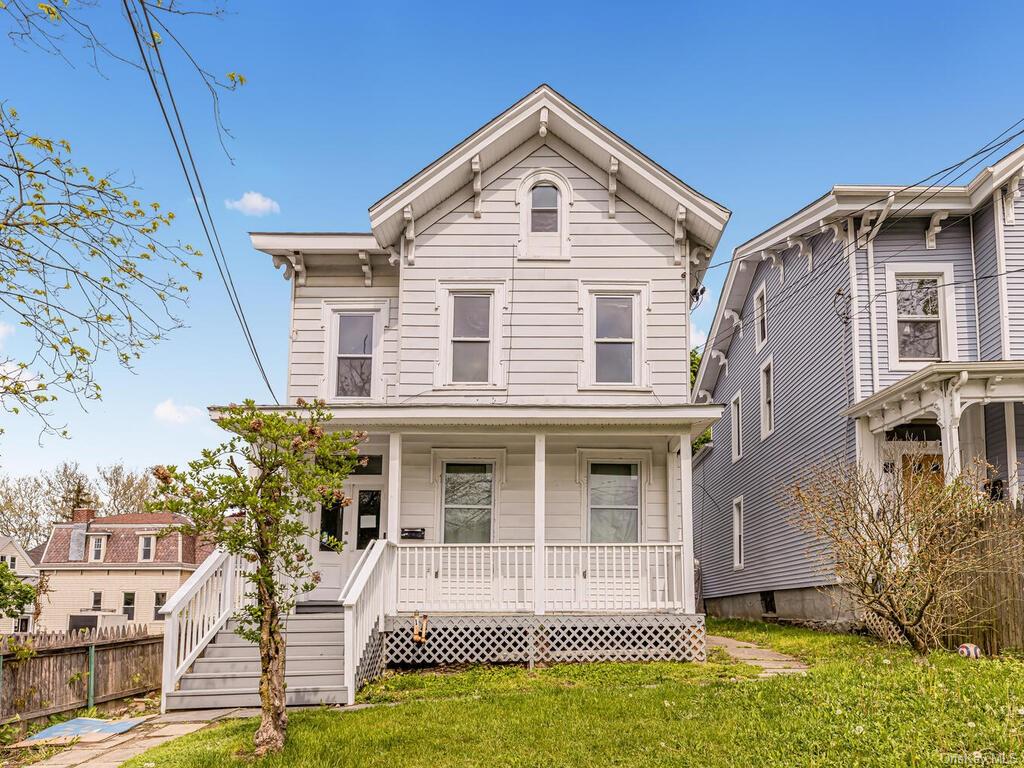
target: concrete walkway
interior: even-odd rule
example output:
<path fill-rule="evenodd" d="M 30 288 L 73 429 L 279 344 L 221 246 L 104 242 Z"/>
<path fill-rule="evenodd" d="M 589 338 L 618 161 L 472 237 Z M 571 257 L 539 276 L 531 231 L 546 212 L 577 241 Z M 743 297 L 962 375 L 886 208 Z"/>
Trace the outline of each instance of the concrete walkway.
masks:
<path fill-rule="evenodd" d="M 31 764 L 30 768 L 115 768 L 130 759 L 169 740 L 197 731 L 213 722 L 227 718 L 254 716 L 260 714 L 258 709 L 237 709 L 226 709 L 172 713 L 154 718 L 125 733 L 110 737 L 99 742 L 78 742 L 61 752 L 42 761 Z"/>
<path fill-rule="evenodd" d="M 805 674 L 808 669 L 806 665 L 795 658 L 775 651 L 729 637 L 709 635 L 707 641 L 709 648 L 721 648 L 735 660 L 743 662 L 760 667 L 763 671 L 757 676 L 763 678 L 791 674 Z"/>

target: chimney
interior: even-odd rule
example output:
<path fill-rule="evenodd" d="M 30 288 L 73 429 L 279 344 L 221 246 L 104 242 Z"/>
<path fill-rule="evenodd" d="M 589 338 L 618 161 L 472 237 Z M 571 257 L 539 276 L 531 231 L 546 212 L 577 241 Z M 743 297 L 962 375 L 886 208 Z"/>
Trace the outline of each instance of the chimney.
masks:
<path fill-rule="evenodd" d="M 75 508 L 72 513 L 71 523 L 88 523 L 94 520 L 97 515 L 97 510 L 93 508 Z"/>

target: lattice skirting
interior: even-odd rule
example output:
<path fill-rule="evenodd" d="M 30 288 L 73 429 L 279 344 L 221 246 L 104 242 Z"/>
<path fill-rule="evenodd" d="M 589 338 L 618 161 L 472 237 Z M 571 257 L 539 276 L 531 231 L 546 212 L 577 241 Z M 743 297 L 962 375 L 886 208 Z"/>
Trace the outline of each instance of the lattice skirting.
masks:
<path fill-rule="evenodd" d="M 376 678 L 383 672 L 385 665 L 386 634 L 380 626 L 375 626 L 356 668 L 355 677 L 355 683 L 357 691 L 366 683 Z"/>
<path fill-rule="evenodd" d="M 412 641 L 413 617 L 389 617 L 387 621 L 386 664 L 393 666 L 425 666 L 462 663 L 519 663 L 670 660 L 703 661 L 706 657 L 706 633 L 703 615 L 645 614 L 622 615 L 546 615 L 430 616 L 427 643 L 420 645 Z"/>

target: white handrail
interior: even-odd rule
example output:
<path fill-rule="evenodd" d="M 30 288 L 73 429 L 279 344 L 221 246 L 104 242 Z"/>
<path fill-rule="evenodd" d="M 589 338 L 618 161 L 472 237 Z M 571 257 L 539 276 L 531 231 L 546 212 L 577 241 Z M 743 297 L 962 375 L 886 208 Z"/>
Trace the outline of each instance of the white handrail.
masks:
<path fill-rule="evenodd" d="M 385 540 L 377 540 L 369 546 L 348 580 L 343 601 L 345 621 L 344 642 L 344 681 L 347 691 L 347 704 L 354 704 L 357 685 L 362 681 L 356 679 L 360 663 L 375 633 L 383 632 L 394 560 L 393 545 Z"/>
<path fill-rule="evenodd" d="M 245 600 L 244 575 L 250 566 L 219 548 L 213 552 L 166 603 L 161 611 L 165 618 L 164 634 L 161 709 L 165 712 L 167 695 L 175 690 L 178 681 Z"/>
<path fill-rule="evenodd" d="M 364 562 L 371 552 L 373 541 L 371 545 L 365 548 L 360 555 L 355 566 L 348 576 L 339 594 L 338 602 L 343 603 L 354 582 L 357 575 L 361 572 Z"/>

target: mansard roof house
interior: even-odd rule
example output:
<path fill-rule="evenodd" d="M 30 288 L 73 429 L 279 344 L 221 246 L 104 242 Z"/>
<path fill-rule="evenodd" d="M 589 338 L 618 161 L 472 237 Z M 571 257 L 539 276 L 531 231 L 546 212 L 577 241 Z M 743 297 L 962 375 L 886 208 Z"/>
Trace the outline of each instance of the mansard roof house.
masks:
<path fill-rule="evenodd" d="M 161 610 L 167 599 L 190 577 L 213 548 L 193 537 L 174 532 L 161 534 L 161 530 L 184 520 L 171 513 L 132 513 L 98 517 L 95 509 L 81 508 L 73 511 L 71 521 L 55 524 L 36 566 L 40 574 L 47 576 L 49 592 L 43 599 L 38 629 L 48 631 L 94 629 L 125 624 L 148 624 L 151 632 L 161 632 L 164 624 Z"/>
<path fill-rule="evenodd" d="M 378 672 L 382 664 L 548 659 L 704 658 L 704 625 L 696 606 L 691 515 L 691 435 L 699 434 L 722 412 L 718 405 L 694 403 L 689 387 L 690 307 L 730 213 L 661 167 L 547 86 L 541 86 L 369 207 L 368 233 L 251 233 L 252 244 L 283 269 L 291 290 L 287 400 L 326 399 L 336 427 L 366 429 L 368 464 L 349 479 L 350 508 L 323 508 L 310 525 L 345 541 L 342 553 L 314 549 L 320 583 L 288 620 L 288 702 L 351 702 L 358 685 Z M 259 656 L 226 623 L 238 596 L 233 559 L 217 553 L 169 602 L 164 687 L 167 708 L 255 704 Z M 415 614 L 430 614 L 427 643 L 413 643 L 412 627 Z"/>
<path fill-rule="evenodd" d="M 965 185 L 923 187 L 839 186 L 735 250 L 695 384 L 699 401 L 727 404 L 724 416 L 713 428 L 713 442 L 694 457 L 694 522 L 707 609 L 714 615 L 803 619 L 850 619 L 849 611 L 828 595 L 836 579 L 817 568 L 816 545 L 790 522 L 785 492 L 808 468 L 834 456 L 895 473 L 909 452 L 928 451 L 948 475 L 978 457 L 996 467 L 995 485 L 1004 485 L 1008 499 L 1020 500 L 1019 458 L 1024 454 L 1024 208 L 1021 192 L 1024 146 L 1008 154 Z M 891 462 L 890 452 L 904 456 Z"/>

